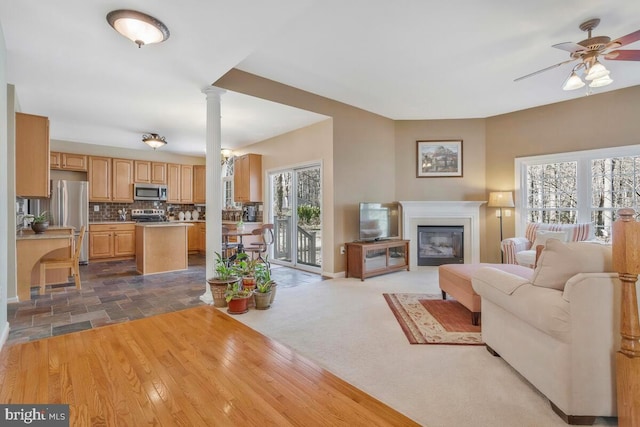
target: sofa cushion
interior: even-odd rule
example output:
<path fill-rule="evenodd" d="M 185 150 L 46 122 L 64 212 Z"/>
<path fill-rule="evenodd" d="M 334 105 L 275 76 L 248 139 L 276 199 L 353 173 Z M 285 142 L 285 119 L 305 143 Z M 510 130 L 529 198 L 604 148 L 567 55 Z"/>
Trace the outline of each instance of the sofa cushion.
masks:
<path fill-rule="evenodd" d="M 538 230 L 534 241 L 531 248 L 535 251 L 536 246 L 544 245 L 548 239 L 553 238 L 557 239 L 563 242 L 567 242 L 567 235 L 565 231 L 556 231 L 542 230 Z"/>
<path fill-rule="evenodd" d="M 516 256 L 516 261 L 518 265 L 530 267 L 534 266 L 536 262 L 536 251 L 533 249 L 530 250 L 522 251 L 516 253 L 515 258 Z"/>
<path fill-rule="evenodd" d="M 535 240 L 537 231 L 541 230 L 554 231 L 562 231 L 566 233 L 566 241 L 570 242 L 575 241 L 585 241 L 593 238 L 594 228 L 592 223 L 562 224 L 534 223 L 528 223 L 525 232 L 525 237 L 532 242 Z"/>
<path fill-rule="evenodd" d="M 532 284 L 541 287 L 563 290 L 566 282 L 573 276 L 579 273 L 613 272 L 611 246 L 586 242 L 574 242 L 564 243 L 556 239 L 549 239 L 539 257 L 532 279 Z"/>

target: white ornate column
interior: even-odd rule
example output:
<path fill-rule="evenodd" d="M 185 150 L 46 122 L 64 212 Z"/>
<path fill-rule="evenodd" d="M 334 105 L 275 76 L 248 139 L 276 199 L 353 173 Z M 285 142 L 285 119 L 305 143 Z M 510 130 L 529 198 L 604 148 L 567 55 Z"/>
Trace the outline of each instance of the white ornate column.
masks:
<path fill-rule="evenodd" d="M 221 253 L 222 228 L 222 198 L 220 194 L 222 190 L 221 169 L 221 108 L 220 97 L 227 91 L 213 86 L 207 86 L 201 91 L 206 95 L 207 103 L 206 144 L 206 260 L 206 278 L 212 278 L 215 273 L 215 252 Z M 211 291 L 207 283 L 205 283 L 205 293 L 199 297 L 204 303 L 213 304 L 213 299 Z"/>

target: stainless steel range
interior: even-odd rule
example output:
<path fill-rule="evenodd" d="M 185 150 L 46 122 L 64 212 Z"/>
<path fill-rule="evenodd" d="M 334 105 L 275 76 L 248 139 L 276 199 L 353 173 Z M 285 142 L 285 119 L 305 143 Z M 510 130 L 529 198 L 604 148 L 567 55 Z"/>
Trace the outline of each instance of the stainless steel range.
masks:
<path fill-rule="evenodd" d="M 137 222 L 162 222 L 166 221 L 165 211 L 161 209 L 132 209 L 131 212 L 131 218 Z"/>

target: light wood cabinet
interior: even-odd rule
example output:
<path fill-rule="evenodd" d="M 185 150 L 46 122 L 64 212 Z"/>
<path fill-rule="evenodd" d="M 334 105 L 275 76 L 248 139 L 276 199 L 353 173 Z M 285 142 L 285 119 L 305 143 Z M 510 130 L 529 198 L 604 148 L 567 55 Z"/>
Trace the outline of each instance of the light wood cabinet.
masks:
<path fill-rule="evenodd" d="M 91 260 L 120 258 L 129 258 L 135 256 L 135 224 L 94 224 L 90 226 L 89 239 L 89 257 Z"/>
<path fill-rule="evenodd" d="M 50 169 L 63 170 L 77 171 L 81 171 L 86 172 L 88 168 L 88 156 L 86 155 L 69 153 L 51 152 L 50 155 Z"/>
<path fill-rule="evenodd" d="M 133 177 L 134 161 L 125 159 L 112 159 L 112 173 L 113 181 L 112 186 L 112 201 L 116 202 L 133 203 Z"/>
<path fill-rule="evenodd" d="M 346 243 L 347 259 L 346 277 L 359 277 L 363 281 L 365 278 L 400 270 L 409 270 L 409 240 L 385 240 L 374 242 L 352 242 Z"/>
<path fill-rule="evenodd" d="M 167 183 L 166 168 L 166 163 L 136 160 L 134 163 L 134 183 L 148 183 L 165 184 Z"/>
<path fill-rule="evenodd" d="M 167 166 L 167 203 L 180 203 L 180 198 L 181 172 L 179 164 L 173 164 L 169 163 Z"/>
<path fill-rule="evenodd" d="M 199 241 L 200 245 L 198 249 L 201 253 L 205 253 L 206 251 L 206 223 L 202 222 L 204 223 L 198 223 L 199 227 L 200 240 Z"/>
<path fill-rule="evenodd" d="M 49 119 L 45 117 L 21 113 L 16 113 L 15 144 L 15 167 L 16 195 L 22 197 L 50 197 L 50 162 Z"/>
<path fill-rule="evenodd" d="M 112 159 L 105 157 L 98 157 L 90 156 L 89 159 L 88 175 L 89 185 L 89 201 L 94 202 L 109 202 L 112 200 L 111 195 L 111 191 L 112 181 L 111 177 L 112 171 Z"/>
<path fill-rule="evenodd" d="M 193 223 L 191 226 L 187 227 L 188 249 L 189 252 L 198 252 L 201 246 L 200 241 L 200 230 L 199 223 Z"/>
<path fill-rule="evenodd" d="M 180 202 L 184 204 L 187 203 L 193 203 L 193 165 L 180 165 L 181 174 L 180 191 Z"/>
<path fill-rule="evenodd" d="M 193 168 L 193 203 L 199 204 L 202 203 L 206 203 L 206 166 L 200 165 L 194 165 Z"/>
<path fill-rule="evenodd" d="M 234 158 L 234 200 L 237 202 L 262 202 L 262 159 L 261 155 L 255 154 L 248 154 Z"/>

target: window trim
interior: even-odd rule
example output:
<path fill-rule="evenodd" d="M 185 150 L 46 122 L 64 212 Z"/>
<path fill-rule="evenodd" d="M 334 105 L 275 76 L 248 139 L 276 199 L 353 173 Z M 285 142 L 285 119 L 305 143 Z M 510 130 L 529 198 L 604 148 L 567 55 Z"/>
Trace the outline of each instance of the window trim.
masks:
<path fill-rule="evenodd" d="M 516 157 L 514 161 L 515 179 L 514 201 L 515 207 L 515 236 L 524 236 L 528 216 L 524 214 L 526 203 L 526 196 L 525 191 L 527 179 L 526 166 L 562 162 L 577 162 L 576 174 L 577 172 L 577 222 L 591 222 L 591 160 L 603 158 L 640 156 L 640 144 L 632 145 L 550 154 L 522 157 Z"/>

